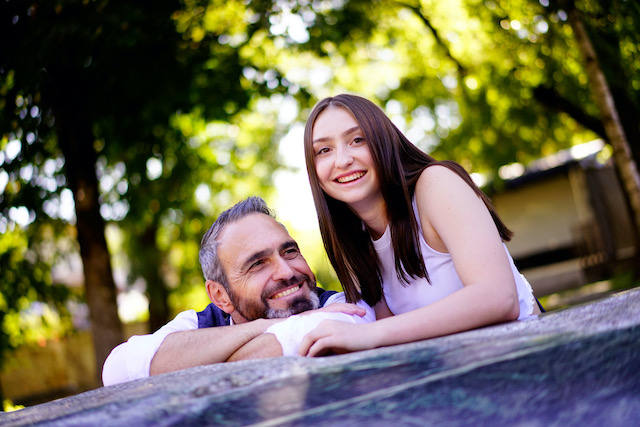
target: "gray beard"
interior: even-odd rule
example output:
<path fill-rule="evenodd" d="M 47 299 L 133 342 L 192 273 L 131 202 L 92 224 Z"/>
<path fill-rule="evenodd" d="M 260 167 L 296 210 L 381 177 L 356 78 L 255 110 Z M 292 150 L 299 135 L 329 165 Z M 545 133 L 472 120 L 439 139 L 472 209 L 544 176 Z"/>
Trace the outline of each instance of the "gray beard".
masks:
<path fill-rule="evenodd" d="M 301 313 L 305 311 L 317 309 L 319 306 L 319 298 L 315 290 L 312 290 L 310 294 L 310 298 L 308 299 L 301 297 L 295 300 L 288 308 L 284 309 L 278 309 L 268 308 L 266 312 L 266 318 L 286 318 L 291 316 L 297 314 Z"/>

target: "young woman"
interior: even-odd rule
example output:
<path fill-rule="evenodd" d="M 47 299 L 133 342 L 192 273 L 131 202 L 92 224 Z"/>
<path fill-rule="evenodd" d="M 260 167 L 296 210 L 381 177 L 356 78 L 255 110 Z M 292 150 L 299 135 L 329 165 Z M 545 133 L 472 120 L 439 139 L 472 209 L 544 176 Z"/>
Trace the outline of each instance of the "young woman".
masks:
<path fill-rule="evenodd" d="M 327 320 L 306 336 L 300 348 L 300 354 L 314 356 L 331 352 L 340 353 L 416 341 L 516 319 L 523 319 L 540 312 L 529 284 L 517 270 L 505 245 L 512 233 L 497 216 L 489 200 L 474 183 L 464 168 L 452 161 L 437 161 L 414 146 L 375 104 L 359 96 L 345 94 L 323 100 L 316 105 L 306 124 L 304 145 L 307 168 L 325 249 L 350 303 L 363 299 L 375 309 L 377 322 L 352 326 Z"/>

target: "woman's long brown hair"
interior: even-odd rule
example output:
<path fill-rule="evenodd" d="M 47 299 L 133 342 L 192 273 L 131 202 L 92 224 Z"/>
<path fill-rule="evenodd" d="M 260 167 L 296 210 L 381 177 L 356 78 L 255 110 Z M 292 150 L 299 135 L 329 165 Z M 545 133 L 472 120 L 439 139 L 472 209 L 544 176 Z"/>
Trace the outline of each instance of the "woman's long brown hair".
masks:
<path fill-rule="evenodd" d="M 345 292 L 347 301 L 355 302 L 362 298 L 372 307 L 382 298 L 381 268 L 379 260 L 370 237 L 362 222 L 349 208 L 346 204 L 327 195 L 320 186 L 315 167 L 312 131 L 318 116 L 328 108 L 342 108 L 352 114 L 364 135 L 371 153 L 380 185 L 380 191 L 385 202 L 395 260 L 396 274 L 401 282 L 407 284 L 411 277 L 429 278 L 419 245 L 419 228 L 413 212 L 412 201 L 416 183 L 424 169 L 433 165 L 442 165 L 455 172 L 470 185 L 487 206 L 503 241 L 510 240 L 512 233 L 499 218 L 487 196 L 477 187 L 465 169 L 454 161 L 438 161 L 420 150 L 403 135 L 378 106 L 366 99 L 355 95 L 343 94 L 319 102 L 314 108 L 306 123 L 304 141 L 306 165 L 322 238 L 329 259 Z"/>

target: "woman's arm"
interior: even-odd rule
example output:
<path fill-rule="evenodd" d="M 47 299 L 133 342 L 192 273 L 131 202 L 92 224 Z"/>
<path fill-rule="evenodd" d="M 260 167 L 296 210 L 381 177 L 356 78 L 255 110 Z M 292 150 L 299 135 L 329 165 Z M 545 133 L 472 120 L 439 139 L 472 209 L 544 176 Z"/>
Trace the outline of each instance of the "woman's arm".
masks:
<path fill-rule="evenodd" d="M 374 323 L 362 325 L 351 325 L 348 329 L 327 321 L 306 336 L 300 348 L 300 354 L 317 355 L 332 352 L 353 351 L 416 341 L 468 330 L 487 325 L 516 319 L 519 314 L 518 297 L 511 267 L 498 232 L 488 210 L 482 201 L 475 193 L 457 174 L 442 166 L 433 166 L 423 172 L 416 186 L 416 199 L 425 240 L 434 249 L 451 254 L 456 271 L 464 285 L 462 289 L 430 305 L 402 314 L 381 319 Z"/>
<path fill-rule="evenodd" d="M 476 308 L 474 317 L 479 326 L 510 320 L 518 319 L 519 311 L 518 297 L 510 261 L 492 217 L 484 203 L 467 183 L 454 172 L 442 166 L 433 166 L 425 170 L 419 179 L 416 188 L 416 200 L 425 239 L 432 248 L 451 255 L 455 269 L 464 287 L 461 291 L 474 287 L 483 288 L 465 292 L 482 298 L 474 302 L 456 301 L 463 304 L 463 310 Z"/>

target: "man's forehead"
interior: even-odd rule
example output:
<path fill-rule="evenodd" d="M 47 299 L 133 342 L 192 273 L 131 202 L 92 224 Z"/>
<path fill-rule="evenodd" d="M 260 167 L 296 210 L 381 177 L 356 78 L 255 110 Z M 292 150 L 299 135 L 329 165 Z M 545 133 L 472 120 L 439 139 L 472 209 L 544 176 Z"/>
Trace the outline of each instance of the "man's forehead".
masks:
<path fill-rule="evenodd" d="M 219 252 L 220 256 L 227 255 L 233 257 L 247 256 L 256 251 L 265 249 L 274 244 L 279 244 L 284 241 L 292 239 L 284 227 L 270 216 L 260 213 L 256 213 L 247 216 L 226 226 L 221 234 L 219 238 Z"/>

